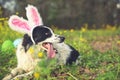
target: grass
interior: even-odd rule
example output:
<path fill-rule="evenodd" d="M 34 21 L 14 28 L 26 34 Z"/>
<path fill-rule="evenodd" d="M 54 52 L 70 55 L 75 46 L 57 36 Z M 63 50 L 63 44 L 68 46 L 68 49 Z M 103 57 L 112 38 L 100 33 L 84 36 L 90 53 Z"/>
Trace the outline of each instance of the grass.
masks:
<path fill-rule="evenodd" d="M 75 29 L 67 30 L 62 30 L 54 29 L 56 34 L 59 34 L 65 36 L 66 38 L 65 42 L 75 47 L 80 53 L 81 57 L 78 65 L 73 64 L 73 65 L 66 66 L 60 65 L 62 66 L 56 66 L 55 63 L 56 63 L 55 60 L 51 60 L 50 59 L 49 64 L 44 58 L 42 62 L 37 65 L 41 67 L 41 68 L 36 67 L 35 72 L 32 78 L 34 80 L 76 80 L 120 80 L 120 49 L 120 29 L 114 29 L 114 31 L 112 27 L 108 29 L 101 29 L 97 30 L 93 29 L 89 30 L 86 28 L 85 28 L 82 30 L 73 30 Z M 15 51 L 2 52 L 1 49 L 0 49 L 0 79 L 2 79 L 5 75 L 9 73 L 12 68 L 16 67 L 17 62 L 16 61 Z M 0 48 L 2 47 L 1 46 L 4 41 L 9 39 L 9 40 L 13 41 L 18 38 L 22 37 L 22 35 L 9 29 L 10 28 L 6 25 L 4 26 L 0 26 L 0 38 L 1 36 L 0 43 Z M 26 80 L 26 78 L 22 79 L 25 80 Z"/>

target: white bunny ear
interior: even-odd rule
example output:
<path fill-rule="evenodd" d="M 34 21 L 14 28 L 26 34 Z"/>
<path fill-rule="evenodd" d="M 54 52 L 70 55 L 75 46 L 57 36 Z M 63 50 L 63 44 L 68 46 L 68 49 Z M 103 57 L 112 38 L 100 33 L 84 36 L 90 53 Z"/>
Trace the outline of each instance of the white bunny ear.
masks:
<path fill-rule="evenodd" d="M 36 26 L 43 25 L 43 22 L 41 17 L 36 7 L 32 6 L 33 5 L 28 5 L 26 8 L 26 15 L 28 19 L 29 23 L 30 21 L 31 26 L 35 26 L 34 27 Z"/>
<path fill-rule="evenodd" d="M 11 29 L 12 29 L 18 32 L 24 33 L 28 33 L 29 35 L 31 28 L 28 23 L 28 21 L 24 19 L 21 17 L 21 18 L 15 15 L 12 15 L 9 20 L 8 23 Z"/>

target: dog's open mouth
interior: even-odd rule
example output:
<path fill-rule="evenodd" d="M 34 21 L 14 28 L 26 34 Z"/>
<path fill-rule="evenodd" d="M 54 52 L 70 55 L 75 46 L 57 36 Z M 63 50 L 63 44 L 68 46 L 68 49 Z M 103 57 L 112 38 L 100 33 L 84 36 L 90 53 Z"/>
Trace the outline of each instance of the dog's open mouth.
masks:
<path fill-rule="evenodd" d="M 43 43 L 42 45 L 45 49 L 47 52 L 48 59 L 49 58 L 54 58 L 55 56 L 56 50 L 54 50 L 52 43 L 46 42 L 47 43 Z"/>

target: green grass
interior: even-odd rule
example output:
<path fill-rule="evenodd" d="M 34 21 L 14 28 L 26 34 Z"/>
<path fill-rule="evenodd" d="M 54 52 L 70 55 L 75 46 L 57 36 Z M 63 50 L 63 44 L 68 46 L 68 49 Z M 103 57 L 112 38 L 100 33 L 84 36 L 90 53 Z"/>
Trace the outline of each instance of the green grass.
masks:
<path fill-rule="evenodd" d="M 68 44 L 72 45 L 74 47 L 80 52 L 81 58 L 79 62 L 79 65 L 75 65 L 75 64 L 67 66 L 62 66 L 64 65 L 59 66 L 53 65 L 56 63 L 55 60 L 50 60 L 49 63 L 49 65 L 44 58 L 43 60 L 38 66 L 42 67 L 40 68 L 36 67 L 35 72 L 38 72 L 39 76 L 38 79 L 37 78 L 33 78 L 33 80 L 41 80 L 45 79 L 46 80 L 120 80 L 120 49 L 120 29 L 115 30 L 101 29 L 97 30 L 91 29 L 93 30 L 87 30 L 84 32 L 83 32 L 80 30 L 62 30 L 54 29 L 56 34 L 59 34 L 65 36 L 66 38 L 65 42 Z M 16 67 L 16 59 L 15 52 L 13 51 L 5 52 L 1 52 L 1 48 L 0 51 L 0 79 L 2 79 L 5 75 L 9 73 L 12 68 Z M 8 26 L 2 27 L 0 25 L 0 38 L 1 36 L 0 43 L 0 49 L 1 47 L 1 46 L 4 41 L 9 39 L 9 40 L 13 41 L 17 38 L 23 37 L 22 36 L 22 35 L 9 29 Z M 26 80 L 26 78 L 23 79 Z M 102 50 L 105 49 L 104 51 Z"/>

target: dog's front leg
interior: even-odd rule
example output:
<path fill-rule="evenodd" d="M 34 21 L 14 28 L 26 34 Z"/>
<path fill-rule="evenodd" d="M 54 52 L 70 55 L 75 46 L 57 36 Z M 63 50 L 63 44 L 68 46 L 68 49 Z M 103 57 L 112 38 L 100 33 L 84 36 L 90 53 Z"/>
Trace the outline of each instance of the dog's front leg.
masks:
<path fill-rule="evenodd" d="M 21 74 L 25 71 L 23 69 L 19 68 L 14 68 L 9 75 L 5 76 L 2 80 L 10 80 L 14 77 L 19 74 Z"/>
<path fill-rule="evenodd" d="M 32 71 L 22 74 L 16 76 L 12 79 L 10 80 L 15 80 L 21 78 L 26 77 L 33 74 L 33 71 Z"/>

